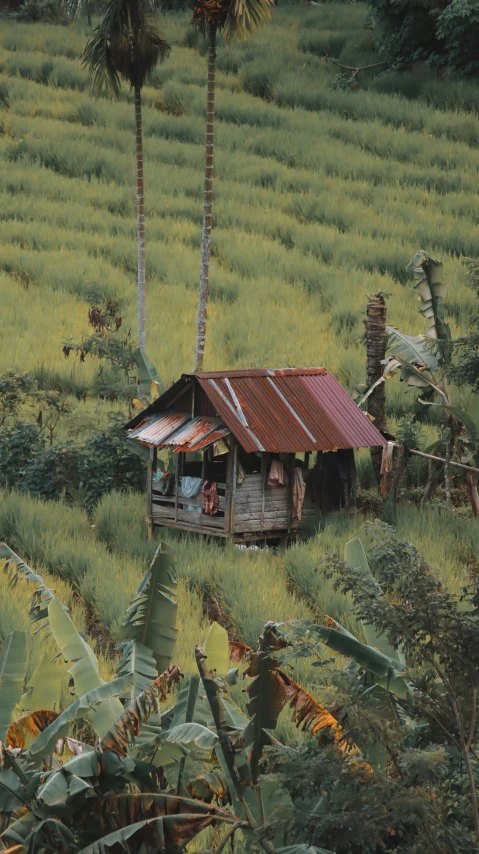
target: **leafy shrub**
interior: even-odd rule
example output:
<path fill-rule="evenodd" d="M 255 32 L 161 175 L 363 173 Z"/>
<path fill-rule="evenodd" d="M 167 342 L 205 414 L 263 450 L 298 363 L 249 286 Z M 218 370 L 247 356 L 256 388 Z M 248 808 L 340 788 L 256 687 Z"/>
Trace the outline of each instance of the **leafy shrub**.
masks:
<path fill-rule="evenodd" d="M 451 65 L 458 71 L 466 75 L 476 75 L 479 71 L 479 58 L 477 50 L 477 45 L 479 38 L 479 11 L 477 0 L 452 0 L 439 17 L 437 25 L 437 35 L 446 45 Z"/>
<path fill-rule="evenodd" d="M 0 483 L 10 488 L 19 487 L 23 472 L 30 462 L 42 453 L 44 447 L 39 427 L 35 424 L 21 422 L 2 430 L 0 445 Z"/>
<path fill-rule="evenodd" d="M 30 22 L 66 23 L 66 17 L 60 4 L 55 0 L 24 0 L 24 1 L 17 16 L 19 20 Z"/>
<path fill-rule="evenodd" d="M 405 68 L 418 61 L 433 67 L 448 66 L 460 74 L 474 76 L 479 70 L 479 61 L 477 57 L 477 43 L 479 36 L 479 12 L 476 0 L 433 0 L 427 3 L 418 3 L 411 0 L 371 0 L 372 10 L 381 30 L 380 45 L 382 53 L 389 62 L 399 68 Z"/>

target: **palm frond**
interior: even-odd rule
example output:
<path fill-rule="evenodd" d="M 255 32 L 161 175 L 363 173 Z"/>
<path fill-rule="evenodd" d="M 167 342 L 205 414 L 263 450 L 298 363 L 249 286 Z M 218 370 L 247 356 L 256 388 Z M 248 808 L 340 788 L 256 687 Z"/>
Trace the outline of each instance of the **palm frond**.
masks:
<path fill-rule="evenodd" d="M 273 4 L 273 0 L 234 0 L 232 4 L 223 29 L 223 35 L 228 42 L 234 38 L 239 40 L 243 40 L 247 38 L 263 27 L 271 17 L 271 8 Z"/>
<path fill-rule="evenodd" d="M 161 38 L 153 17 L 151 6 L 146 2 L 137 2 L 132 10 L 130 0 L 110 0 L 100 24 L 96 27 L 86 45 L 81 57 L 82 63 L 89 71 L 90 83 L 94 91 L 99 94 L 104 90 L 108 95 L 118 98 L 120 94 L 120 77 L 127 79 L 131 86 L 142 86 L 157 64 L 167 57 L 170 51 L 170 45 Z"/>

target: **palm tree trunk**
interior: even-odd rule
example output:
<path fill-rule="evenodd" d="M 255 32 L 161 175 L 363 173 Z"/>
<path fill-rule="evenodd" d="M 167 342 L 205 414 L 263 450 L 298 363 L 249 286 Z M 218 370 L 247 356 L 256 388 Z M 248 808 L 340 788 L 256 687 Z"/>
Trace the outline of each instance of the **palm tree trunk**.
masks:
<path fill-rule="evenodd" d="M 380 293 L 371 297 L 367 307 L 366 324 L 366 337 L 367 359 L 366 363 L 367 385 L 369 389 L 382 375 L 383 366 L 382 362 L 385 358 L 387 343 L 386 314 L 386 308 L 383 295 Z M 368 413 L 374 420 L 374 424 L 378 430 L 384 432 L 386 428 L 386 407 L 385 384 L 383 381 L 371 394 L 368 399 Z M 377 481 L 379 484 L 382 455 L 382 446 L 370 448 L 371 458 Z"/>
<path fill-rule="evenodd" d="M 135 121 L 136 147 L 136 187 L 137 209 L 137 235 L 138 263 L 137 267 L 138 277 L 138 342 L 141 352 L 146 352 L 146 295 L 145 272 L 145 231 L 143 153 L 142 118 L 141 87 L 136 85 L 134 89 Z"/>
<path fill-rule="evenodd" d="M 200 282 L 197 323 L 195 358 L 195 370 L 199 371 L 203 369 L 209 282 L 210 252 L 212 217 L 213 168 L 214 164 L 214 129 L 216 74 L 216 25 L 210 24 L 209 29 L 208 77 L 207 98 L 206 129 L 205 163 L 204 196 Z"/>

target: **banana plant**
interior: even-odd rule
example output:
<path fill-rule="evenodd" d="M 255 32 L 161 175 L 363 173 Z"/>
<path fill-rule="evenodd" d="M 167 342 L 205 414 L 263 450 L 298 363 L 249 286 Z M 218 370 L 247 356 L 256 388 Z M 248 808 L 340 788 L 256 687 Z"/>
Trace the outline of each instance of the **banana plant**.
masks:
<path fill-rule="evenodd" d="M 419 302 L 419 311 L 427 321 L 428 327 L 425 333 L 414 336 L 406 334 L 391 326 L 387 326 L 389 355 L 384 364 L 382 375 L 363 395 L 358 402 L 361 407 L 377 386 L 394 376 L 399 369 L 401 378 L 410 386 L 417 388 L 440 384 L 436 376 L 441 365 L 450 358 L 450 345 L 451 335 L 449 327 L 445 320 L 445 299 L 447 295 L 447 287 L 444 281 L 441 262 L 431 257 L 420 249 L 405 268 L 412 275 Z"/>

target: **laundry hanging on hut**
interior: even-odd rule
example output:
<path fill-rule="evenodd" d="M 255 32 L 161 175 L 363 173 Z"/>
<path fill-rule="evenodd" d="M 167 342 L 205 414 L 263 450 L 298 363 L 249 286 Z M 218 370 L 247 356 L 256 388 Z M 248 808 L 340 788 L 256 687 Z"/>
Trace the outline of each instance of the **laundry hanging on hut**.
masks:
<path fill-rule="evenodd" d="M 181 492 L 183 497 L 188 498 L 196 497 L 201 491 L 203 485 L 203 481 L 201 478 L 188 476 L 181 477 Z M 201 506 L 187 504 L 189 505 L 184 505 L 184 509 L 191 512 L 198 513 L 202 512 Z"/>
<path fill-rule="evenodd" d="M 217 486 L 216 482 L 210 481 L 205 481 L 203 486 L 204 506 L 204 514 L 212 516 L 218 513 L 219 501 L 217 491 Z"/>
<path fill-rule="evenodd" d="M 303 474 L 301 468 L 297 466 L 295 466 L 292 473 L 292 517 L 293 521 L 300 522 L 302 517 L 302 508 L 304 500 L 306 486 L 303 478 Z"/>
<path fill-rule="evenodd" d="M 273 459 L 271 464 L 269 473 L 268 478 L 268 487 L 274 487 L 285 486 L 287 482 L 287 476 L 282 463 L 278 459 Z"/>
<path fill-rule="evenodd" d="M 159 492 L 164 495 L 169 495 L 173 490 L 175 482 L 175 477 L 174 473 L 170 472 L 155 472 L 153 479 L 155 485 Z"/>

